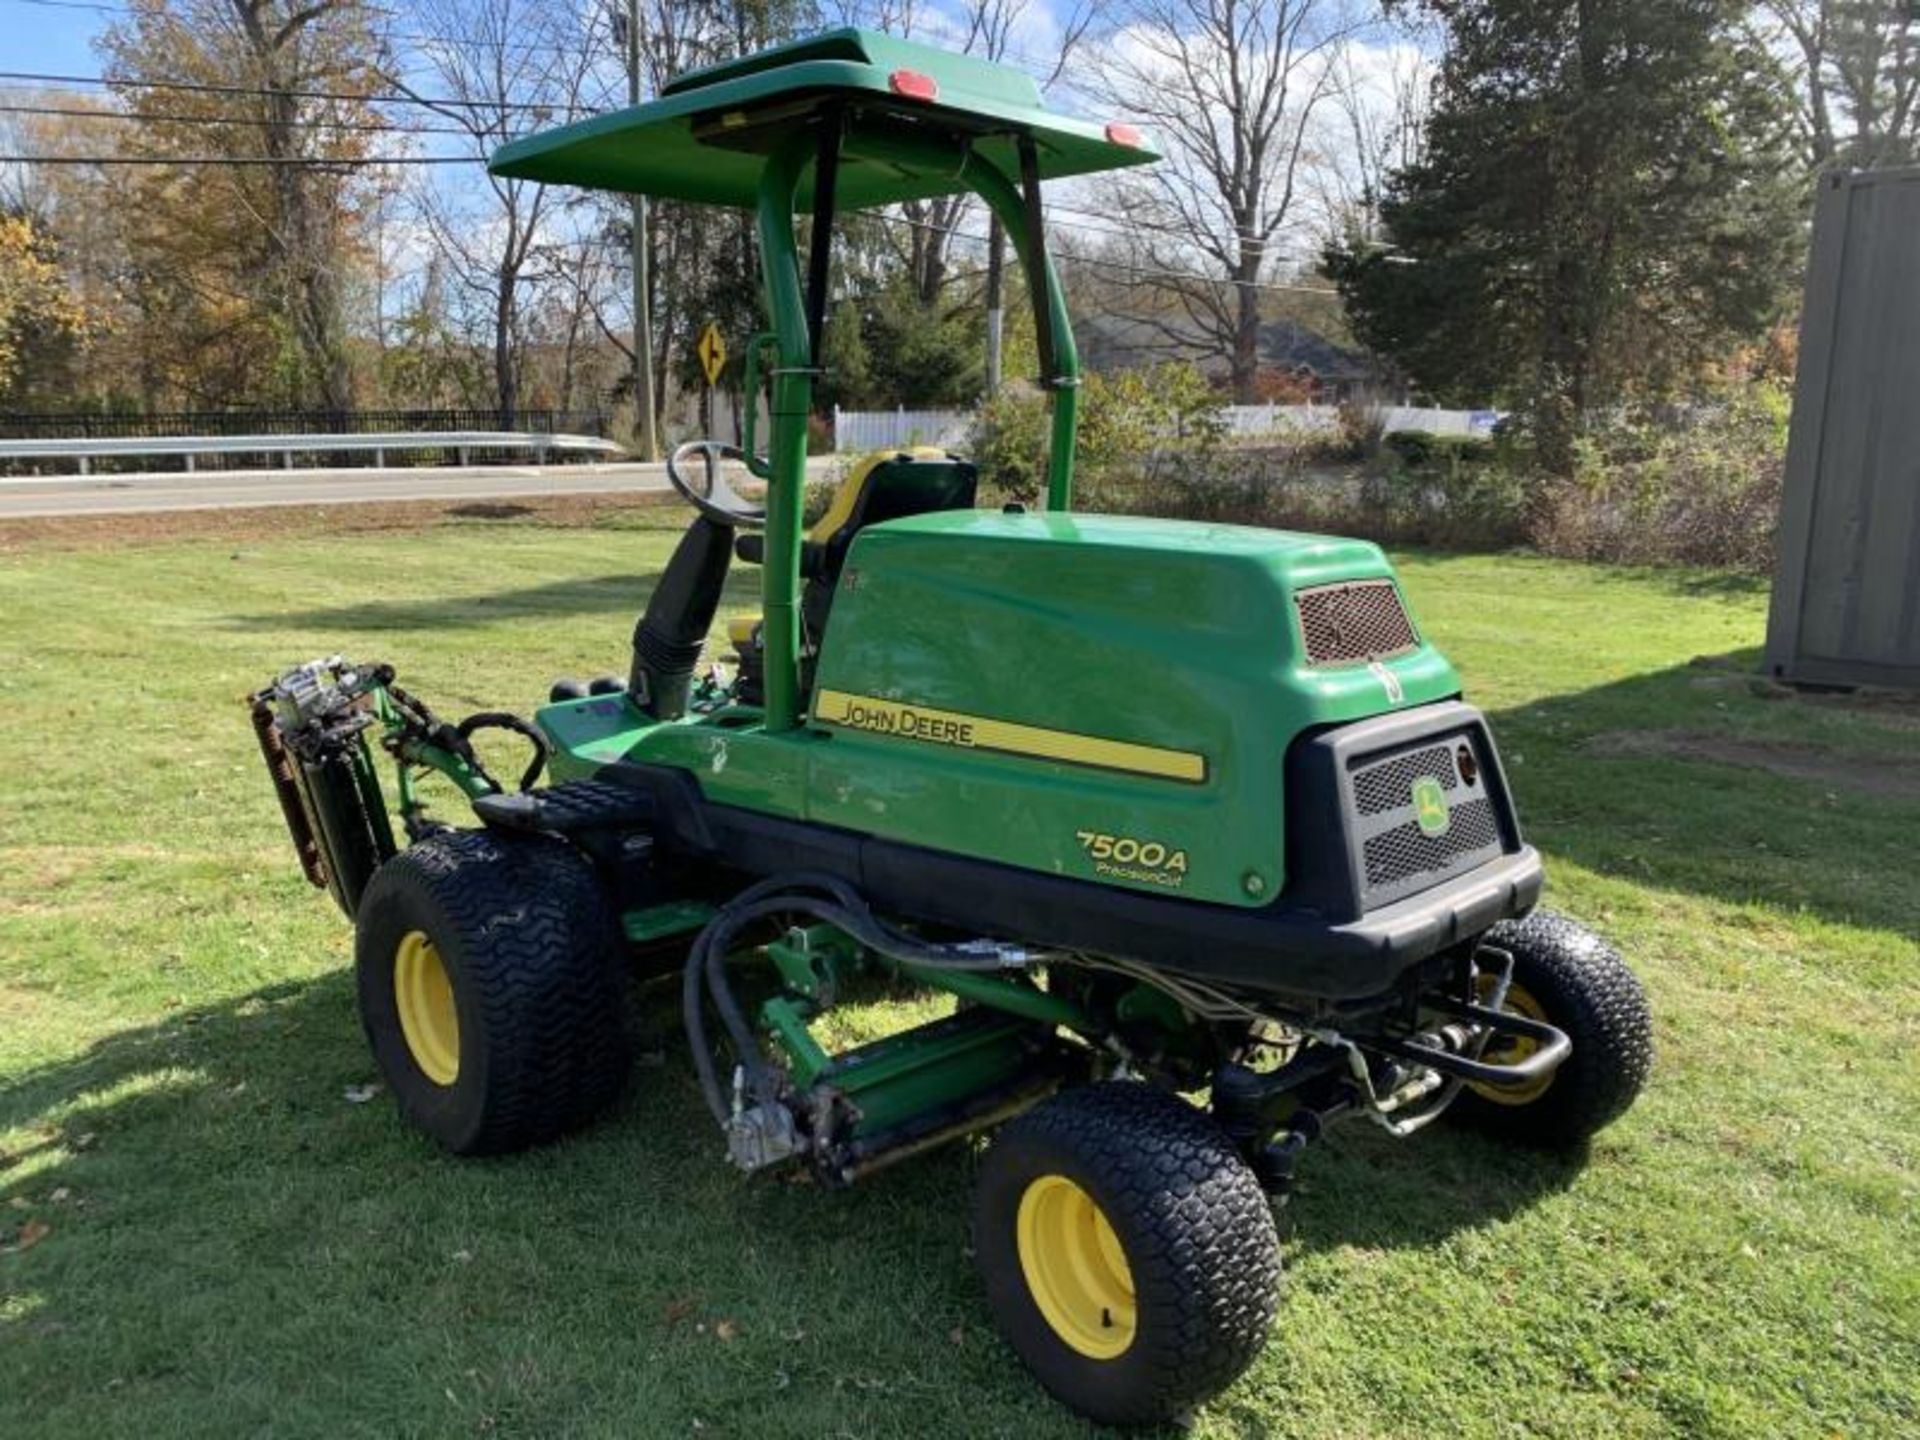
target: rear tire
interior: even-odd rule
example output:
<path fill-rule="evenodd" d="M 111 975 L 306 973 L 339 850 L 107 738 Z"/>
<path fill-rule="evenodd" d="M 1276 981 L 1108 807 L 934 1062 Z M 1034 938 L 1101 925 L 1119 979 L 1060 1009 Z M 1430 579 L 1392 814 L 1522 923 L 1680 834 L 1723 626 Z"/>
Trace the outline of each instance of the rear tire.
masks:
<path fill-rule="evenodd" d="M 557 840 L 448 830 L 402 851 L 375 872 L 358 911 L 356 967 L 361 1020 L 383 1076 L 408 1120 L 450 1151 L 466 1155 L 512 1151 L 545 1142 L 585 1122 L 615 1097 L 628 1071 L 629 1053 L 623 1024 L 617 931 L 594 872 L 583 856 Z"/>
<path fill-rule="evenodd" d="M 1627 1111 L 1641 1090 L 1651 1068 L 1654 1048 L 1651 1015 L 1643 988 L 1619 954 L 1604 939 L 1562 915 L 1539 911 L 1521 920 L 1504 922 L 1487 931 L 1486 941 L 1513 954 L 1513 990 L 1506 1009 L 1540 1018 L 1564 1031 L 1573 1043 L 1570 1057 L 1543 1083 L 1517 1091 L 1467 1086 L 1450 1107 L 1448 1117 L 1498 1137 L 1546 1149 L 1574 1149 Z M 1499 1061 L 1500 1053 L 1490 1047 L 1485 1059 Z"/>
<path fill-rule="evenodd" d="M 976 1197 L 975 1246 L 990 1308 L 1004 1334 L 1041 1383 L 1067 1406 L 1097 1422 L 1122 1425 L 1163 1424 L 1218 1393 L 1241 1373 L 1263 1346 L 1275 1314 L 1280 1267 L 1275 1229 L 1266 1196 L 1232 1144 L 1209 1118 L 1172 1094 L 1138 1083 L 1102 1083 L 1061 1093 L 1006 1127 L 983 1159 Z"/>

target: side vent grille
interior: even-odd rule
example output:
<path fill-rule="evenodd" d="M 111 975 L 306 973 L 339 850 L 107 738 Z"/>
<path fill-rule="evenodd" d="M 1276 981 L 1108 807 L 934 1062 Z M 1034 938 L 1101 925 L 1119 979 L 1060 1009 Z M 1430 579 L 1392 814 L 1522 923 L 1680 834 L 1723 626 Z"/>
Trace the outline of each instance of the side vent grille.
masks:
<path fill-rule="evenodd" d="M 1393 657 L 1416 649 L 1419 643 L 1394 581 L 1368 580 L 1320 586 L 1297 591 L 1294 597 L 1309 663 L 1318 666 Z"/>

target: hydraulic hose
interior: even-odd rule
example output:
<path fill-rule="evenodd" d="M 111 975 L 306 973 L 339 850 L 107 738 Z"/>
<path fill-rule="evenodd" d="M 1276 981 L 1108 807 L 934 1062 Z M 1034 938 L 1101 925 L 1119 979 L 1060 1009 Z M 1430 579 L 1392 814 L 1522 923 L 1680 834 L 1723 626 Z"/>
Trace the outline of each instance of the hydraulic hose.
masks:
<path fill-rule="evenodd" d="M 775 911 L 756 908 L 768 897 L 782 892 L 813 888 L 858 900 L 852 889 L 831 875 L 804 873 L 761 880 L 726 903 L 700 932 L 689 952 L 683 975 L 682 999 L 683 1017 L 698 1081 L 707 1104 L 717 1122 L 724 1127 L 732 1116 L 726 1094 L 715 1071 L 704 1018 L 703 988 L 716 988 L 715 1003 L 744 1064 L 755 1074 L 764 1072 L 766 1062 L 724 978 L 724 958 L 731 939 L 754 919 Z M 800 897 L 794 895 L 776 909 L 792 910 Z"/>
<path fill-rule="evenodd" d="M 766 878 L 737 895 L 720 909 L 692 944 L 683 974 L 682 1011 L 696 1072 L 707 1105 L 720 1125 L 728 1125 L 732 1110 L 713 1064 L 705 1023 L 703 990 L 710 996 L 758 1100 L 773 1100 L 773 1072 L 725 976 L 725 961 L 731 941 L 749 924 L 775 914 L 799 914 L 833 925 L 869 949 L 894 960 L 931 969 L 993 971 L 1024 963 L 1026 953 L 982 939 L 952 944 L 931 943 L 910 936 L 874 916 L 863 898 L 846 882 L 827 873 L 801 873 Z M 803 893 L 810 890 L 831 898 Z"/>

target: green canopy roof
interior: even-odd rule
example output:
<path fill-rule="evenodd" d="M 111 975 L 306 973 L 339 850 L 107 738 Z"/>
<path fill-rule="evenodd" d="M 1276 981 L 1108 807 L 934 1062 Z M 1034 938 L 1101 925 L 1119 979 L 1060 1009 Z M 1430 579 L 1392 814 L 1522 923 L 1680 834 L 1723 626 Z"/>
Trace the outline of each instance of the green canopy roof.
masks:
<path fill-rule="evenodd" d="M 991 159 L 1008 176 L 1019 175 L 1015 136 L 1032 135 L 1043 180 L 1146 163 L 1158 158 L 1131 130 L 1048 113 L 1031 78 L 1021 71 L 871 31 L 844 28 L 678 76 L 653 102 L 533 135 L 501 148 L 489 167 L 497 175 L 730 206 L 752 206 L 767 157 L 776 146 L 836 105 L 848 116 L 835 197 L 836 207 L 850 210 L 969 189 L 961 170 L 969 153 Z M 795 204 L 811 205 L 810 179 L 803 179 Z"/>

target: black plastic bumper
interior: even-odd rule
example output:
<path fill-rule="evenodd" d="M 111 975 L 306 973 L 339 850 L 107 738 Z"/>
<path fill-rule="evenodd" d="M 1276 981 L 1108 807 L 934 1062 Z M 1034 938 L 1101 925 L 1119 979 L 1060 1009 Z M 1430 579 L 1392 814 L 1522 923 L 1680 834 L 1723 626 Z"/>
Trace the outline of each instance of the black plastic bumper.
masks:
<path fill-rule="evenodd" d="M 1046 948 L 1076 949 L 1123 956 L 1201 980 L 1312 1001 L 1358 1001 L 1388 993 L 1405 969 L 1506 919 L 1526 914 L 1538 899 L 1543 877 L 1539 855 L 1527 845 L 1405 900 L 1341 921 L 1283 896 L 1268 907 L 1249 909 L 1119 889 L 1099 882 L 1058 876 L 708 802 L 686 771 L 621 763 L 600 772 L 600 778 L 632 785 L 652 795 L 655 834 L 669 849 L 754 875 L 825 870 L 853 884 L 881 911 Z"/>

